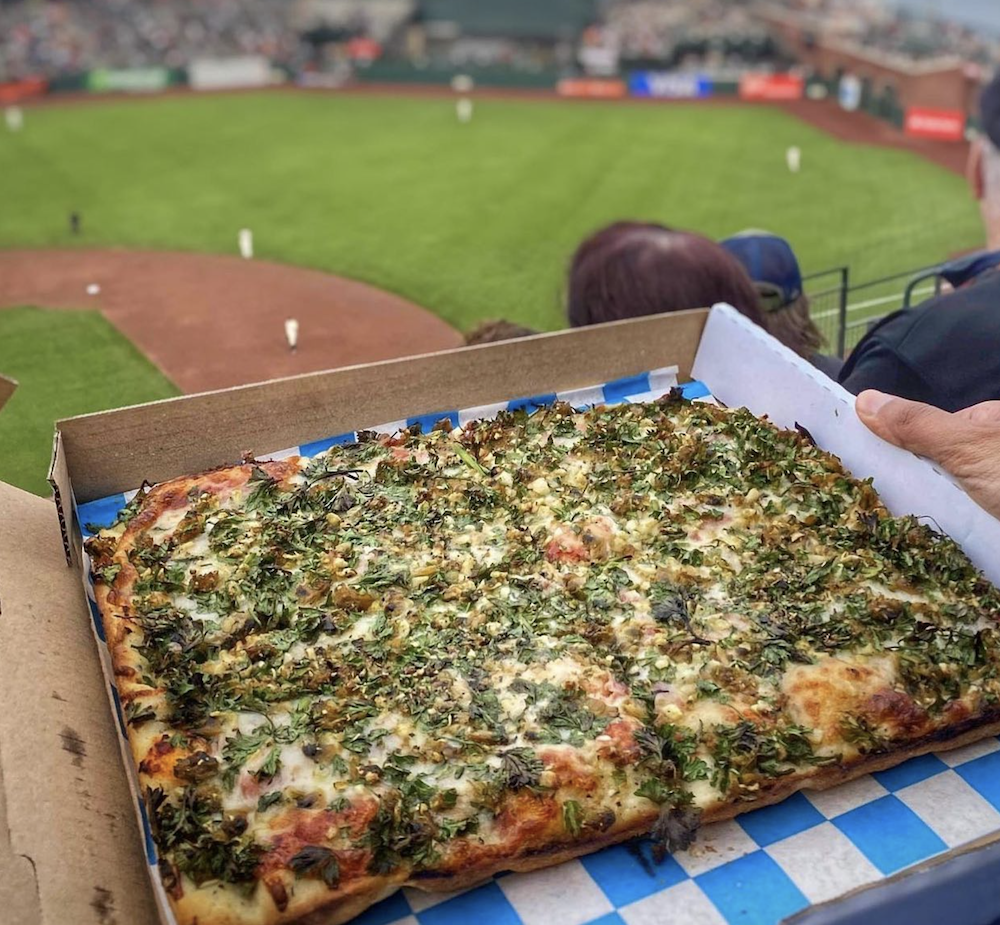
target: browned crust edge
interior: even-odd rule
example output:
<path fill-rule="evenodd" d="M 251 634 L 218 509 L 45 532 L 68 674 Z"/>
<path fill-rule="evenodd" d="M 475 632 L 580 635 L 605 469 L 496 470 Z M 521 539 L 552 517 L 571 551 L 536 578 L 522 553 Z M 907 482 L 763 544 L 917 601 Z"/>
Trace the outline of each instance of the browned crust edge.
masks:
<path fill-rule="evenodd" d="M 306 887 L 297 894 L 291 894 L 289 905 L 283 912 L 276 909 L 261 884 L 252 911 L 224 891 L 187 893 L 173 908 L 180 925 L 342 925 L 377 903 L 395 894 L 405 883 L 403 876 L 398 876 L 368 877 L 334 893 L 313 882 L 302 882 L 297 886 Z"/>
<path fill-rule="evenodd" d="M 980 726 L 978 720 L 965 721 L 957 727 L 953 736 L 947 736 L 948 730 L 940 730 L 911 745 L 882 754 L 865 757 L 848 765 L 831 766 L 808 776 L 794 775 L 778 780 L 761 798 L 753 801 L 716 804 L 704 811 L 701 818 L 702 824 L 724 821 L 743 813 L 778 803 L 800 790 L 825 790 L 869 774 L 895 766 L 911 758 L 937 751 L 945 751 L 971 744 L 993 735 L 1000 735 L 1000 719 L 993 717 Z M 462 890 L 477 885 L 504 871 L 528 872 L 576 858 L 627 840 L 648 834 L 658 814 L 610 830 L 584 844 L 558 845 L 536 851 L 521 857 L 452 875 L 413 878 L 404 885 L 430 892 Z"/>

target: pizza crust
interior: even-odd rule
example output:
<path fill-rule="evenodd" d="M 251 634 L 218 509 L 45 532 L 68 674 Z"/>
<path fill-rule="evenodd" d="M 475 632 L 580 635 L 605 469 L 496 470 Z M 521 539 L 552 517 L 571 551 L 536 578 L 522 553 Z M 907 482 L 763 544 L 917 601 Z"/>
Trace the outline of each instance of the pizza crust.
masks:
<path fill-rule="evenodd" d="M 252 905 L 240 902 L 230 893 L 221 890 L 216 892 L 200 890 L 188 893 L 175 904 L 175 912 L 180 925 L 199 925 L 204 922 L 213 925 L 333 925 L 341 925 L 359 915 L 371 906 L 393 895 L 405 884 L 399 876 L 369 877 L 342 890 L 330 891 L 318 884 L 301 880 L 290 895 L 287 908 L 281 913 L 274 907 L 263 885 L 258 885 L 258 893 L 264 897 Z"/>
<path fill-rule="evenodd" d="M 986 724 L 962 731 L 950 738 L 936 738 L 883 754 L 868 756 L 848 766 L 829 766 L 808 777 L 789 776 L 776 782 L 762 797 L 751 802 L 719 804 L 704 811 L 700 823 L 706 825 L 731 819 L 738 815 L 781 802 L 801 790 L 826 790 L 867 775 L 893 767 L 909 759 L 930 753 L 956 749 L 1000 734 L 1000 719 L 993 719 Z M 659 813 L 653 813 L 649 818 L 621 827 L 617 826 L 584 844 L 578 843 L 558 846 L 510 861 L 468 870 L 449 876 L 424 876 L 409 881 L 404 885 L 430 892 L 444 892 L 468 889 L 486 882 L 504 871 L 527 872 L 562 863 L 628 840 L 648 835 Z"/>
<path fill-rule="evenodd" d="M 402 881 L 380 880 L 369 889 L 353 893 L 346 901 L 341 897 L 331 897 L 300 916 L 291 908 L 284 914 L 259 921 L 270 923 L 295 923 L 299 925 L 342 925 L 374 904 L 388 898 L 404 886 L 430 893 L 447 893 L 467 890 L 488 882 L 501 872 L 525 873 L 554 866 L 648 834 L 659 813 L 653 811 L 648 817 L 623 826 L 618 825 L 586 841 L 549 847 L 524 856 L 486 865 L 472 866 L 457 874 L 445 875 L 422 874 Z M 1000 734 L 1000 718 L 985 725 L 969 729 L 950 738 L 928 741 L 880 755 L 867 757 L 848 767 L 838 766 L 825 768 L 816 776 L 800 778 L 789 777 L 770 788 L 758 801 L 721 804 L 704 812 L 701 823 L 706 825 L 731 819 L 738 815 L 781 802 L 800 790 L 826 790 L 870 774 L 893 767 L 906 760 L 926 754 L 959 748 Z M 253 925 L 243 912 L 236 910 L 232 918 L 214 902 L 202 903 L 196 893 L 181 907 L 192 924 L 210 912 L 213 916 L 210 920 L 218 925 Z"/>

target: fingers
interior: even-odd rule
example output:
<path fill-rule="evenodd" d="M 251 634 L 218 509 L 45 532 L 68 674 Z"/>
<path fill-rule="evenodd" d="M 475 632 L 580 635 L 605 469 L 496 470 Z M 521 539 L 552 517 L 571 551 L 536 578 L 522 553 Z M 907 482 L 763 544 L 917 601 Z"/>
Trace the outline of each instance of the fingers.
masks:
<path fill-rule="evenodd" d="M 856 401 L 856 408 L 859 418 L 877 435 L 888 442 L 939 462 L 943 461 L 952 451 L 963 424 L 952 415 L 932 406 L 895 397 L 873 390 L 866 390 L 859 395 Z"/>
<path fill-rule="evenodd" d="M 861 393 L 856 400 L 856 409 L 859 417 L 866 426 L 888 442 L 933 460 L 954 476 L 973 499 L 988 512 L 1000 519 L 1000 401 L 984 402 L 953 414 L 927 405 L 869 390 Z"/>

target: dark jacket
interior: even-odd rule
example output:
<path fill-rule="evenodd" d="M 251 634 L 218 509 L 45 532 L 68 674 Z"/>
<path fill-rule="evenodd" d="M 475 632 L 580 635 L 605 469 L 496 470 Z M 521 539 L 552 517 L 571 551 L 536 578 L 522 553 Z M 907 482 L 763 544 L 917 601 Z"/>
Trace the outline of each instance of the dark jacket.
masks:
<path fill-rule="evenodd" d="M 962 289 L 932 299 L 915 308 L 898 311 L 877 324 L 862 340 L 845 363 L 839 377 L 839 382 L 855 395 L 866 389 L 876 389 L 893 395 L 931 404 L 948 411 L 955 411 L 986 400 L 1000 400 L 1000 270 L 992 270 Z"/>

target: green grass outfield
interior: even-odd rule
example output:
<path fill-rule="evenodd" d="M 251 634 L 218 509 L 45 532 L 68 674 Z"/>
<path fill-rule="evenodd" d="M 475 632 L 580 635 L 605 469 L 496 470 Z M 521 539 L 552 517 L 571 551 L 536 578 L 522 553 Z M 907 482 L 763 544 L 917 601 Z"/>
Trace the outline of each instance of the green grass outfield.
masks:
<path fill-rule="evenodd" d="M 117 330 L 96 311 L 50 311 L 31 308 L 0 309 L 0 370 L 19 381 L 19 388 L 0 413 L 0 479 L 41 495 L 50 493 L 45 478 L 52 446 L 53 422 L 63 417 L 176 395 L 179 391 Z"/>
<path fill-rule="evenodd" d="M 459 126 L 451 99 L 263 93 L 248 95 L 175 97 L 29 109 L 22 133 L 0 132 L 0 246 L 63 246 L 71 244 L 66 217 L 72 208 L 83 213 L 81 244 L 235 252 L 238 228 L 252 227 L 259 257 L 335 271 L 405 295 L 463 329 L 486 317 L 504 316 L 535 327 L 558 328 L 563 274 L 569 255 L 582 236 L 602 223 L 626 217 L 658 220 L 718 237 L 752 225 L 782 233 L 793 242 L 807 271 L 850 262 L 855 281 L 927 263 L 982 242 L 977 212 L 960 178 L 907 152 L 844 144 L 777 110 L 749 106 L 645 105 L 497 99 L 477 101 L 473 123 Z M 784 152 L 793 143 L 803 149 L 803 173 L 792 177 L 784 167 Z"/>

